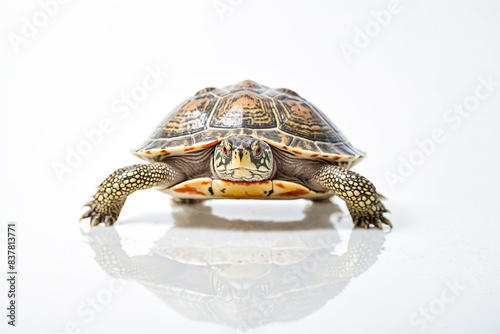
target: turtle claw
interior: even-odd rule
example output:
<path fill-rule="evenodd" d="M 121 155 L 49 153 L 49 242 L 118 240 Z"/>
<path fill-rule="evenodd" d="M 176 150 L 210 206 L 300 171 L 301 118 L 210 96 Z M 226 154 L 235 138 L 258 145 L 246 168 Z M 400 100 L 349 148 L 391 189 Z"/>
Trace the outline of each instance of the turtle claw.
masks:
<path fill-rule="evenodd" d="M 94 205 L 94 200 L 90 201 L 82 206 L 82 208 L 88 206 L 88 207 L 92 207 L 93 203 Z"/>
<path fill-rule="evenodd" d="M 374 213 L 369 211 L 356 211 L 352 210 L 351 214 L 353 218 L 353 222 L 355 226 L 361 227 L 366 229 L 372 227 L 372 226 L 382 230 L 384 224 L 390 226 L 392 229 L 392 223 L 386 218 L 382 214 L 384 210 L 380 210 Z"/>
<path fill-rule="evenodd" d="M 353 221 L 355 226 L 361 227 L 365 229 L 367 229 L 369 226 L 369 222 L 366 220 L 362 218 L 358 218 L 360 219 L 354 219 L 354 221 Z"/>
<path fill-rule="evenodd" d="M 380 202 L 378 203 L 379 211 L 384 212 L 390 213 L 388 209 L 386 209 L 386 207 L 382 204 L 384 203 Z"/>
<path fill-rule="evenodd" d="M 90 225 L 94 227 L 95 226 L 99 225 L 101 221 L 101 217 L 100 214 L 97 214 L 92 217 Z"/>
<path fill-rule="evenodd" d="M 385 200 L 388 198 L 382 194 L 378 193 L 377 194 L 379 199 Z"/>
<path fill-rule="evenodd" d="M 381 219 L 384 224 L 388 225 L 392 228 L 393 226 L 390 220 L 382 216 L 380 219 Z"/>
<path fill-rule="evenodd" d="M 114 224 L 115 220 L 112 216 L 106 215 L 104 220 L 105 226 L 112 226 Z"/>
<path fill-rule="evenodd" d="M 91 216 L 92 210 L 90 209 L 80 217 L 79 221 L 80 221 L 87 218 Z"/>
<path fill-rule="evenodd" d="M 361 217 L 354 219 L 353 220 L 354 225 L 366 229 L 370 228 L 372 226 L 377 227 L 377 228 L 382 230 L 383 228 L 383 224 L 389 225 L 392 229 L 392 225 L 389 220 L 382 216 L 378 217 Z"/>
<path fill-rule="evenodd" d="M 112 226 L 116 220 L 117 219 L 110 214 L 106 214 L 93 212 L 89 215 L 91 215 L 91 220 L 90 224 L 92 227 L 97 226 L 102 223 L 106 226 Z"/>
<path fill-rule="evenodd" d="M 111 226 L 115 223 L 118 215 L 113 214 L 112 212 L 108 212 L 108 207 L 107 207 L 97 200 L 93 200 L 84 205 L 91 208 L 81 216 L 80 221 L 87 218 L 90 218 L 90 225 L 93 227 L 98 225 L 102 223 L 106 226 Z"/>
<path fill-rule="evenodd" d="M 382 202 L 379 201 L 367 209 L 358 208 L 348 205 L 349 210 L 353 219 L 354 225 L 365 228 L 376 227 L 383 230 L 383 224 L 389 225 L 392 229 L 392 223 L 388 219 L 383 216 L 384 213 L 389 211 L 385 207 Z"/>

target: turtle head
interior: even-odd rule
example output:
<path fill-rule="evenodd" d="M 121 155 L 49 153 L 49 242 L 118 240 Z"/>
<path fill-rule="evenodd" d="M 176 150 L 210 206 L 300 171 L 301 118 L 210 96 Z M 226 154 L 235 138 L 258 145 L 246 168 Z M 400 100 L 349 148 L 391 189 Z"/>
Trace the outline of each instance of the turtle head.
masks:
<path fill-rule="evenodd" d="M 273 171 L 273 158 L 271 149 L 269 145 L 263 141 L 252 136 L 234 135 L 223 140 L 216 146 L 214 154 L 214 170 L 221 179 L 231 181 L 244 181 L 249 182 L 266 180 L 270 177 Z"/>

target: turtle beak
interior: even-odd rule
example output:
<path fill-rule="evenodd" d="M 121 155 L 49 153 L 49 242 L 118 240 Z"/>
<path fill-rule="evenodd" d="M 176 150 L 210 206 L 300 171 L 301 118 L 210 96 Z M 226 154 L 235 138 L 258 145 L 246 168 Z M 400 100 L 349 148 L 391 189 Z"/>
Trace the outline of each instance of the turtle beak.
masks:
<path fill-rule="evenodd" d="M 242 158 L 243 160 L 244 150 L 242 148 L 238 148 L 237 151 L 238 154 L 241 162 Z"/>

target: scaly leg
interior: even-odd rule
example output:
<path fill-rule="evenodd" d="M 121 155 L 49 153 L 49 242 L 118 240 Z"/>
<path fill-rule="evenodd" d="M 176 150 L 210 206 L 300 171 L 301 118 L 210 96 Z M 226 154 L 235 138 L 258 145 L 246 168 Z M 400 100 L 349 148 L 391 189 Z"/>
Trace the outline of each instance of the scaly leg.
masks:
<path fill-rule="evenodd" d="M 352 217 L 355 225 L 367 228 L 372 224 L 381 229 L 383 223 L 392 227 L 391 222 L 383 216 L 383 213 L 388 211 L 380 201 L 374 185 L 364 177 L 359 174 L 341 167 L 332 165 L 327 165 L 319 169 L 314 177 L 316 181 L 326 188 L 332 191 L 340 198 L 345 201 Z"/>
<path fill-rule="evenodd" d="M 85 205 L 91 208 L 79 220 L 90 217 L 92 226 L 96 226 L 102 222 L 107 226 L 113 225 L 117 219 L 128 195 L 138 190 L 142 190 L 157 186 L 168 186 L 183 181 L 184 175 L 165 163 L 159 162 L 149 164 L 133 165 L 119 169 L 113 173 L 101 183 L 96 194 L 94 195 L 94 199 Z"/>

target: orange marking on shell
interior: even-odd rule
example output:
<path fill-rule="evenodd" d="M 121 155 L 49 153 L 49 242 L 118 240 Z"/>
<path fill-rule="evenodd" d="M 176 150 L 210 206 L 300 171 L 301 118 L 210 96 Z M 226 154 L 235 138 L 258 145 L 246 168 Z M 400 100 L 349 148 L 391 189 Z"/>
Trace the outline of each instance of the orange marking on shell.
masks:
<path fill-rule="evenodd" d="M 292 152 L 300 155 L 302 154 L 302 152 L 294 150 L 292 150 Z"/>
<path fill-rule="evenodd" d="M 185 185 L 181 188 L 174 188 L 174 190 L 175 192 L 191 194 L 201 195 L 205 195 L 205 194 L 199 191 L 194 187 L 191 187 L 187 185 Z"/>
<path fill-rule="evenodd" d="M 305 195 L 309 193 L 309 190 L 301 188 L 297 188 L 297 189 L 284 193 L 281 193 L 280 196 L 289 197 L 296 196 Z"/>
<path fill-rule="evenodd" d="M 320 154 L 311 154 L 311 157 L 315 157 L 319 155 Z"/>
<path fill-rule="evenodd" d="M 205 148 L 215 145 L 221 141 L 219 140 L 217 141 L 212 142 L 202 145 L 201 148 Z"/>
<path fill-rule="evenodd" d="M 184 151 L 190 151 L 196 149 L 193 147 L 188 148 L 184 149 Z"/>
<path fill-rule="evenodd" d="M 145 151 L 145 154 L 151 154 L 151 151 L 147 150 L 149 151 Z"/>
<path fill-rule="evenodd" d="M 240 185 L 247 186 L 258 185 L 267 184 L 271 181 L 255 181 L 251 182 L 239 181 L 235 181 L 219 180 L 222 182 L 227 185 Z"/>
<path fill-rule="evenodd" d="M 281 188 L 285 189 L 285 186 L 283 184 L 279 183 L 275 183 L 276 186 Z"/>
<path fill-rule="evenodd" d="M 210 183 L 210 181 L 204 181 L 200 182 L 200 184 L 205 185 Z"/>
<path fill-rule="evenodd" d="M 338 160 L 342 157 L 338 156 L 334 156 L 333 158 L 334 160 Z"/>
<path fill-rule="evenodd" d="M 169 154 L 169 152 L 165 150 L 161 150 L 160 153 L 163 154 Z"/>
<path fill-rule="evenodd" d="M 285 146 L 284 146 L 281 148 L 287 150 L 289 149 Z"/>

